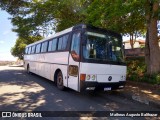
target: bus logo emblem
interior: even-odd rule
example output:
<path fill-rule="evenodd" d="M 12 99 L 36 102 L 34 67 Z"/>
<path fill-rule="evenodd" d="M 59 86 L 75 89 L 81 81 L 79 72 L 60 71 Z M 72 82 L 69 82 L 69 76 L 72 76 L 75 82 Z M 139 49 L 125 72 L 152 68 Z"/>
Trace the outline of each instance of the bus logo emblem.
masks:
<path fill-rule="evenodd" d="M 109 76 L 108 79 L 108 81 L 111 81 L 112 80 L 112 76 Z"/>

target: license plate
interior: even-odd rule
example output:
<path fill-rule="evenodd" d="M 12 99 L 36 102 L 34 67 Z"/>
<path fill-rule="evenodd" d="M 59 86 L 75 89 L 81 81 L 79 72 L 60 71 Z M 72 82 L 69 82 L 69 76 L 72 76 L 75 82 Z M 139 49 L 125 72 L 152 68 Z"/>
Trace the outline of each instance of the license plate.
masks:
<path fill-rule="evenodd" d="M 104 88 L 104 91 L 110 91 L 111 89 L 111 87 L 108 87 Z"/>

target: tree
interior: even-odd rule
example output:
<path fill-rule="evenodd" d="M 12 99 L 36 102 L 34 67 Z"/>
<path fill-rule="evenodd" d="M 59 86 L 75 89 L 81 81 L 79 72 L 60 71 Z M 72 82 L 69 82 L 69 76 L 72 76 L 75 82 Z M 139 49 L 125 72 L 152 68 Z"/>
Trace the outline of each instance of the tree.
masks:
<path fill-rule="evenodd" d="M 86 16 L 82 13 L 85 8 L 92 0 L 70 0 L 68 3 L 68 0 L 33 0 L 29 1 L 17 0 L 13 1 L 7 0 L 3 0 L 1 1 L 0 2 L 0 7 L 4 10 L 5 10 L 13 16 L 11 19 L 12 23 L 15 27 L 14 26 L 13 31 L 17 32 L 20 37 L 34 36 L 39 35 L 45 37 L 54 32 L 54 31 L 58 31 L 57 32 L 72 26 L 78 23 L 84 22 Z M 18 4 L 19 6 L 16 5 Z"/>
<path fill-rule="evenodd" d="M 23 59 L 23 56 L 24 50 L 26 46 L 27 45 L 31 43 L 35 42 L 43 38 L 40 36 L 32 37 L 34 36 L 30 37 L 32 36 L 28 37 L 26 38 L 28 39 L 26 39 L 19 37 L 16 41 L 15 45 L 11 48 L 11 54 L 14 56 L 20 58 L 18 59 Z"/>
<path fill-rule="evenodd" d="M 141 32 L 147 31 L 146 44 L 146 55 L 147 73 L 151 75 L 160 72 L 160 52 L 158 44 L 157 24 L 157 20 L 160 19 L 158 15 L 160 14 L 160 8 L 159 10 L 160 1 L 158 0 L 136 0 L 132 1 L 124 0 L 126 1 L 118 0 L 114 1 L 110 0 L 96 0 L 89 6 L 88 11 L 88 16 L 87 21 L 93 25 L 113 30 L 123 34 L 130 34 L 131 37 L 132 35 L 131 41 L 131 45 L 132 47 L 134 43 L 133 38 L 133 36 L 136 31 Z"/>
<path fill-rule="evenodd" d="M 147 24 L 146 22 L 147 26 L 146 41 L 146 51 L 145 49 L 146 53 L 145 51 L 146 55 L 145 58 L 147 66 L 147 73 L 150 74 L 154 74 L 160 72 L 160 49 L 158 43 L 158 32 L 157 27 L 158 19 L 160 12 L 159 8 L 160 2 L 160 1 L 156 0 L 151 0 L 153 1 L 147 0 L 145 4 L 145 13 Z"/>
<path fill-rule="evenodd" d="M 5 10 L 14 17 L 11 18 L 12 23 L 14 26 L 13 31 L 18 33 L 18 36 L 26 38 L 26 37 L 31 36 L 35 36 L 40 35 L 46 37 L 49 33 L 54 31 L 54 22 L 55 24 L 54 16 L 50 13 L 53 11 L 55 11 L 53 6 L 55 6 L 55 1 L 57 1 L 58 0 L 50 0 L 50 1 L 48 2 L 45 2 L 47 0 L 36 1 L 38 0 L 30 0 L 32 1 L 24 0 L 13 0 L 15 1 L 7 0 L 1 0 L 0 2 L 0 6 L 2 10 Z M 51 6 L 47 7 L 49 6 L 45 6 L 49 4 Z M 50 4 L 49 2 L 50 2 L 51 1 L 53 2 Z"/>
<path fill-rule="evenodd" d="M 23 52 L 26 46 L 25 42 L 24 44 L 23 41 L 21 39 L 17 39 L 15 44 L 14 47 L 11 48 L 11 54 L 14 56 L 20 58 L 18 59 L 23 59 Z"/>
<path fill-rule="evenodd" d="M 158 0 L 99 0 L 70 0 L 68 3 L 68 0 L 28 0 L 30 1 L 24 0 L 16 0 L 12 1 L 8 0 L 0 0 L 0 7 L 8 12 L 13 15 L 12 22 L 15 27 L 13 30 L 18 33 L 20 37 L 26 38 L 26 36 L 43 35 L 43 33 L 47 34 L 51 31 L 47 32 L 48 28 L 52 30 L 59 31 L 81 22 L 88 23 L 94 26 L 110 29 L 120 33 L 123 35 L 129 34 L 132 37 L 130 38 L 132 48 L 134 43 L 133 38 L 137 36 L 137 33 L 141 34 L 147 31 L 146 38 L 146 54 L 147 74 L 154 74 L 160 72 L 160 52 L 158 44 L 157 25 L 157 20 L 159 19 L 160 9 L 159 10 L 160 1 Z"/>
<path fill-rule="evenodd" d="M 72 26 L 79 23 L 84 23 L 86 15 L 82 13 L 85 8 L 90 2 L 90 0 L 70 0 L 68 3 L 68 0 L 64 0 L 62 1 L 57 5 L 57 9 L 55 15 L 56 20 L 57 22 L 56 31 L 60 31 Z"/>
<path fill-rule="evenodd" d="M 134 40 L 139 36 L 139 35 L 144 34 L 145 28 L 145 18 L 143 12 L 140 12 L 143 4 L 141 4 L 141 2 L 126 1 L 118 0 L 115 1 L 111 0 L 95 0 L 88 8 L 87 10 L 88 12 L 87 22 L 99 27 L 108 29 L 113 30 L 124 35 L 130 36 L 130 42 L 132 49 L 135 42 Z"/>
<path fill-rule="evenodd" d="M 30 36 L 41 36 L 45 37 L 49 34 L 55 31 L 59 31 L 69 27 L 76 24 L 77 23 L 82 22 L 83 18 L 84 15 L 81 15 L 80 12 L 83 11 L 84 6 L 88 5 L 90 0 L 80 0 L 74 1 L 76 0 L 70 0 L 70 2 L 68 2 L 68 0 L 43 0 L 39 1 L 37 0 L 26 1 L 22 0 L 16 0 L 12 1 L 8 0 L 1 0 L 0 2 L 0 6 L 2 10 L 5 10 L 14 17 L 11 18 L 12 23 L 14 26 L 13 31 L 18 33 L 19 38 L 17 40 L 15 46 L 11 49 L 11 53 L 15 56 L 17 56 L 20 58 L 22 58 L 21 54 L 27 44 L 32 43 L 33 41 Z"/>

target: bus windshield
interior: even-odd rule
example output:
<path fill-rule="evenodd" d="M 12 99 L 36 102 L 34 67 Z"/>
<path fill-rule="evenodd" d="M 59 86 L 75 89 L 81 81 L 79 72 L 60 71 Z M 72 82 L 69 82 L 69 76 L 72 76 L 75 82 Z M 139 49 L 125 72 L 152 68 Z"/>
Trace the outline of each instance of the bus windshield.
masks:
<path fill-rule="evenodd" d="M 83 46 L 83 57 L 86 59 L 91 60 L 89 59 L 96 60 L 110 61 L 119 62 L 123 62 L 123 58 L 122 45 L 122 40 L 119 38 L 112 35 L 105 33 L 107 34 L 101 33 L 91 32 L 87 31 L 89 32 L 85 32 L 86 40 L 85 39 L 85 44 Z"/>

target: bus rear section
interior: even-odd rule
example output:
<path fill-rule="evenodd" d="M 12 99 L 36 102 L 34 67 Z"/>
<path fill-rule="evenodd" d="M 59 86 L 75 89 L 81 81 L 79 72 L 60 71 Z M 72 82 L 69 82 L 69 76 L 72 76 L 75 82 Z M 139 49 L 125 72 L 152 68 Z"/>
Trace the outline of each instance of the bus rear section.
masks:
<path fill-rule="evenodd" d="M 80 66 L 80 91 L 91 90 L 102 90 L 107 91 L 111 90 L 120 89 L 124 88 L 126 80 L 126 67 L 125 65 L 121 65 L 103 64 L 85 63 L 81 63 Z"/>

